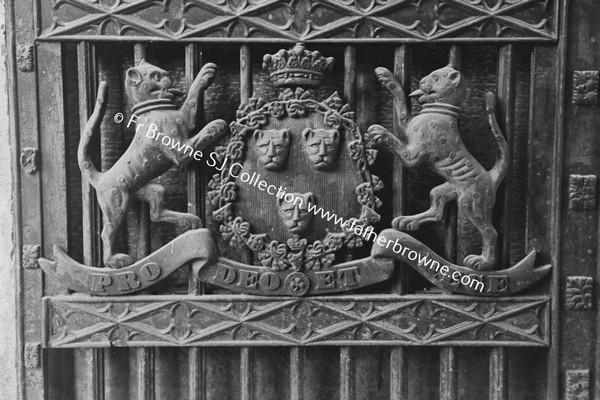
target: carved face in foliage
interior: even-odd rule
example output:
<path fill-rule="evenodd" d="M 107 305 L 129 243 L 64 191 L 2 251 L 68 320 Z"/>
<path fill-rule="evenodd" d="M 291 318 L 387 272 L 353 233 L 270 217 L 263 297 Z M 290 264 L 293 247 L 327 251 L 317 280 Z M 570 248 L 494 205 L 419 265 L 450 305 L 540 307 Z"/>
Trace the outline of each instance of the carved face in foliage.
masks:
<path fill-rule="evenodd" d="M 141 102 L 154 99 L 173 99 L 173 96 L 183 94 L 175 89 L 170 89 L 171 81 L 168 76 L 168 72 L 147 62 L 143 59 L 138 65 L 127 70 L 125 80 L 125 88 L 128 97 L 134 105 Z"/>
<path fill-rule="evenodd" d="M 256 144 L 256 151 L 259 157 L 260 162 L 264 165 L 265 169 L 272 171 L 280 170 L 286 165 L 288 158 L 290 146 L 290 135 L 288 130 L 255 130 L 254 137 Z"/>
<path fill-rule="evenodd" d="M 309 192 L 304 194 L 296 193 L 289 193 L 281 198 L 277 198 L 277 202 L 279 209 L 279 213 L 283 221 L 284 225 L 288 228 L 291 233 L 299 235 L 306 231 L 307 228 L 311 225 L 313 213 L 308 210 L 309 203 L 315 204 L 316 199 L 313 193 Z M 287 201 L 292 197 L 291 201 Z"/>
<path fill-rule="evenodd" d="M 419 96 L 418 101 L 421 103 L 443 103 L 458 106 L 464 100 L 466 93 L 466 84 L 460 72 L 449 66 L 434 71 L 420 81 L 419 88 L 410 94 L 411 97 Z"/>
<path fill-rule="evenodd" d="M 338 130 L 334 129 L 312 129 L 308 128 L 303 131 L 304 144 L 305 150 L 308 155 L 309 160 L 313 163 L 315 169 L 320 170 L 325 170 L 332 169 L 335 165 L 339 151 L 340 139 L 340 134 Z"/>

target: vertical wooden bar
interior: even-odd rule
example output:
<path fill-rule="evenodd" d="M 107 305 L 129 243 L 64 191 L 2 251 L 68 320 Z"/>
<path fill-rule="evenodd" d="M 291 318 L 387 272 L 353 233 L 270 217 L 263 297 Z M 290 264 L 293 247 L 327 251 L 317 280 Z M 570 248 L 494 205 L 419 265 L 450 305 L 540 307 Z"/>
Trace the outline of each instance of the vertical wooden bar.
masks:
<path fill-rule="evenodd" d="M 490 350 L 490 365 L 489 388 L 489 400 L 508 400 L 508 353 L 506 348 L 502 347 L 495 347 Z"/>
<path fill-rule="evenodd" d="M 80 129 L 84 127 L 95 105 L 96 98 L 96 90 L 98 83 L 98 77 L 97 62 L 94 44 L 89 42 L 79 42 L 77 51 L 78 61 L 79 112 L 80 118 Z M 101 262 L 101 250 L 102 246 L 97 237 L 97 233 L 100 229 L 99 212 L 97 203 L 92 186 L 87 182 L 82 180 L 82 196 L 83 250 L 83 261 L 85 265 L 100 265 L 95 262 Z"/>
<path fill-rule="evenodd" d="M 154 348 L 141 348 L 136 350 L 137 358 L 138 396 L 139 400 L 154 400 L 155 396 L 155 387 Z M 138 259 L 142 258 L 150 253 L 150 228 L 149 209 L 147 203 L 139 202 L 138 227 L 137 249 L 138 255 Z M 136 66 L 142 60 L 146 58 L 146 49 L 144 44 L 138 43 L 134 45 L 134 62 Z"/>
<path fill-rule="evenodd" d="M 408 400 L 408 358 L 406 348 L 402 347 L 393 347 L 390 351 L 390 400 Z"/>
<path fill-rule="evenodd" d="M 499 120 L 500 126 L 506 137 L 509 147 L 510 158 L 512 161 L 512 140 L 514 128 L 515 114 L 515 48 L 514 44 L 508 44 L 500 47 L 499 54 L 498 77 L 499 77 L 497 98 L 502 114 Z M 502 248 L 497 257 L 497 263 L 498 269 L 508 268 L 510 259 L 511 225 L 512 218 L 511 217 L 510 197 L 512 193 L 512 168 L 509 167 L 505 178 L 504 193 L 503 216 Z"/>
<path fill-rule="evenodd" d="M 292 347 L 290 350 L 290 400 L 304 400 L 304 349 L 301 347 Z"/>
<path fill-rule="evenodd" d="M 204 193 L 199 192 L 206 186 L 199 171 L 193 164 L 187 171 L 187 178 L 188 212 L 199 216 L 204 224 Z M 199 71 L 202 65 L 202 50 L 195 44 L 192 43 L 185 46 L 185 70 L 188 88 L 190 87 L 196 75 Z M 188 290 L 189 294 L 197 295 L 204 293 L 204 285 L 193 273 L 193 264 L 191 264 L 188 271 Z M 196 125 L 197 129 L 202 126 L 204 121 L 203 108 L 204 103 L 203 98 L 198 100 L 198 108 Z M 196 134 L 194 132 L 189 134 Z"/>
<path fill-rule="evenodd" d="M 77 49 L 80 129 L 84 127 L 95 105 L 96 97 L 96 88 L 98 83 L 97 68 L 97 62 L 94 44 L 89 42 L 80 42 Z M 98 240 L 98 233 L 100 228 L 99 211 L 92 186 L 86 181 L 82 181 L 82 207 L 83 239 L 83 261 L 85 265 L 100 265 L 101 259 L 101 245 Z M 85 351 L 86 385 L 85 397 L 91 400 L 104 400 L 104 354 L 102 349 L 90 349 Z"/>
<path fill-rule="evenodd" d="M 240 104 L 244 104 L 248 102 L 252 95 L 253 88 L 251 59 L 250 48 L 247 44 L 240 47 L 240 55 L 239 59 L 240 65 Z M 247 264 L 253 264 L 253 252 L 249 249 L 244 248 L 241 252 L 241 261 Z"/>
<path fill-rule="evenodd" d="M 247 45 L 242 45 L 240 48 L 240 99 L 242 104 L 248 102 L 252 95 L 252 75 L 251 60 L 250 47 Z"/>
<path fill-rule="evenodd" d="M 48 79 L 56 79 L 57 84 L 62 84 L 61 67 L 61 45 L 51 46 L 48 52 L 40 52 L 35 59 L 40 58 L 48 63 L 43 69 L 37 64 L 34 72 L 24 72 L 16 67 L 18 45 L 34 45 L 38 19 L 25 17 L 35 15 L 36 1 L 7 1 L 5 6 L 7 27 L 5 31 L 8 56 L 6 63 L 8 71 L 7 81 L 10 97 L 8 106 L 10 110 L 10 122 L 8 127 L 11 133 L 10 149 L 15 149 L 12 154 L 14 186 L 14 201 L 13 205 L 15 225 L 9 227 L 10 219 L 3 222 L 7 232 L 12 230 L 14 234 L 14 243 L 9 242 L 4 245 L 10 247 L 13 243 L 15 248 L 9 249 L 17 262 L 14 266 L 6 265 L 4 274 L 8 280 L 12 273 L 7 270 L 15 268 L 16 281 L 15 296 L 17 311 L 16 329 L 17 328 L 16 352 L 18 391 L 21 396 L 25 397 L 45 399 L 49 392 L 46 388 L 48 377 L 43 372 L 48 360 L 42 359 L 41 368 L 26 368 L 25 346 L 35 346 L 42 341 L 42 324 L 40 298 L 44 293 L 44 277 L 39 269 L 28 270 L 23 268 L 22 250 L 24 245 L 43 245 L 45 236 L 42 224 L 44 213 L 44 193 L 42 189 L 43 177 L 41 173 L 29 174 L 24 172 L 19 162 L 19 152 L 26 148 L 33 148 L 41 151 L 48 138 L 42 137 L 39 128 L 42 120 L 47 119 L 54 129 L 59 129 L 64 115 L 61 98 L 56 106 L 57 115 L 39 114 L 38 91 L 50 97 L 54 96 L 51 86 L 47 84 L 43 85 L 43 73 L 49 72 Z M 56 140 L 60 142 L 64 132 L 60 132 Z M 8 156 L 9 149 L 2 153 L 3 158 Z M 62 95 L 62 87 L 57 90 L 57 95 Z M 64 177 L 56 182 L 65 183 Z M 10 184 L 3 189 L 9 191 Z M 6 293 L 12 293 L 12 286 Z M 66 240 L 60 244 L 67 245 Z M 64 240 L 69 236 L 61 236 Z M 49 161 L 51 168 L 54 163 Z M 58 207 L 67 205 L 63 203 Z"/>
<path fill-rule="evenodd" d="M 497 96 L 501 115 L 499 122 L 509 144 L 509 149 L 512 149 L 512 140 L 514 128 L 515 108 L 515 48 L 513 44 L 508 44 L 500 47 L 499 51 L 498 80 L 498 89 Z M 508 396 L 508 350 L 503 347 L 491 348 L 489 361 L 490 365 L 489 378 L 489 396 L 491 400 L 506 400 Z M 504 193 L 502 249 L 498 254 L 496 266 L 500 269 L 507 268 L 510 258 L 510 224 L 512 220 L 510 204 L 512 168 L 509 168 L 505 180 Z"/>
<path fill-rule="evenodd" d="M 444 257 L 450 261 L 456 261 L 457 231 L 457 206 L 454 201 L 446 206 L 445 219 L 444 217 L 445 234 L 444 253 Z M 460 48 L 456 45 L 452 45 L 449 52 L 449 64 L 454 68 L 458 70 L 460 69 L 460 56 L 461 58 Z"/>
<path fill-rule="evenodd" d="M 206 400 L 206 387 L 205 383 L 206 363 L 204 349 L 200 348 L 190 348 L 188 354 L 189 396 L 190 400 Z M 202 177 L 197 168 L 188 168 L 188 212 L 189 212 L 204 218 L 203 195 L 200 191 L 203 186 Z M 202 50 L 195 44 L 192 43 L 185 46 L 185 69 L 187 80 L 187 86 L 190 87 L 195 77 L 202 65 Z M 188 283 L 189 281 L 188 292 L 192 295 L 199 295 L 204 293 L 204 285 L 193 273 L 193 268 L 190 264 Z M 203 108 L 203 99 L 199 99 L 198 104 L 197 123 L 197 127 L 201 127 L 204 121 Z"/>
<path fill-rule="evenodd" d="M 155 400 L 154 382 L 155 380 L 154 365 L 154 348 L 136 348 L 137 362 L 137 386 L 138 400 Z"/>
<path fill-rule="evenodd" d="M 560 248 L 561 240 L 561 198 L 563 187 L 562 181 L 563 167 L 563 152 L 565 128 L 565 100 L 567 65 L 568 45 L 567 25 L 569 16 L 569 6 L 570 0 L 564 0 L 560 5 L 559 41 L 556 52 L 557 57 L 555 83 L 557 95 L 554 105 L 553 144 L 552 171 L 551 231 L 551 261 L 556 269 L 552 272 L 551 291 L 552 299 L 551 303 L 552 315 L 551 325 L 552 333 L 551 341 L 555 344 L 549 351 L 548 360 L 548 375 L 547 380 L 548 400 L 558 400 L 560 387 L 559 381 L 561 360 L 560 351 L 560 340 L 561 336 L 560 321 L 560 289 L 561 275 L 558 269 L 561 258 L 561 252 Z M 599 397 L 599 393 L 595 391 L 595 398 Z M 595 389 L 600 386 L 596 380 Z M 596 356 L 596 369 L 598 364 L 598 360 Z M 600 330 L 596 329 L 597 336 Z"/>
<path fill-rule="evenodd" d="M 140 259 L 151 253 L 150 247 L 150 230 L 151 224 L 149 216 L 149 207 L 147 203 L 143 202 L 138 202 L 139 208 L 137 220 L 138 224 L 137 237 L 137 259 Z M 144 44 L 138 43 L 134 45 L 134 64 L 136 65 L 144 59 L 146 58 L 146 49 Z"/>
<path fill-rule="evenodd" d="M 555 241 L 560 235 L 555 218 L 560 217 L 560 189 L 559 182 L 562 166 L 562 121 L 559 128 L 555 126 L 556 121 L 547 113 L 539 110 L 551 110 L 562 113 L 562 94 L 563 84 L 552 80 L 557 62 L 557 53 L 555 49 L 544 46 L 535 46 L 532 55 L 530 109 L 528 156 L 529 166 L 527 208 L 527 244 L 528 250 L 535 248 L 538 252 L 540 260 L 536 262 L 553 264 L 551 295 L 552 322 L 551 327 L 553 345 L 549 350 L 548 357 L 547 398 L 554 400 L 561 398 L 559 382 L 562 377 L 560 371 L 560 344 L 559 337 L 560 321 L 558 317 L 561 307 L 559 303 L 560 295 L 558 282 L 562 277 L 560 268 L 561 264 L 558 255 L 560 247 Z M 541 143 L 554 145 L 552 156 L 547 152 L 539 150 Z M 541 176 L 552 176 L 552 180 L 538 178 Z"/>
<path fill-rule="evenodd" d="M 440 352 L 440 400 L 458 400 L 458 383 L 457 364 L 455 350 L 453 347 L 443 347 Z"/>
<path fill-rule="evenodd" d="M 356 59 L 356 50 L 355 46 L 346 46 L 344 57 L 344 98 L 353 110 L 356 106 L 356 90 L 357 86 Z M 340 360 L 340 400 L 349 400 L 354 398 L 353 362 L 351 351 L 350 347 L 341 347 L 339 352 Z"/>
<path fill-rule="evenodd" d="M 206 363 L 204 349 L 196 347 L 197 348 L 191 348 L 188 353 L 189 357 L 189 400 L 206 400 Z"/>
<path fill-rule="evenodd" d="M 39 98 L 44 99 L 44 105 L 37 107 L 38 127 L 32 127 L 33 131 L 39 133 L 39 149 L 43 159 L 43 165 L 39 173 L 44 189 L 42 193 L 42 220 L 43 254 L 48 255 L 52 254 L 52 246 L 58 245 L 68 249 L 68 218 L 66 141 L 65 134 L 65 115 L 62 68 L 61 43 L 38 43 L 36 62 L 38 70 L 37 75 L 37 83 L 39 90 Z M 72 365 L 72 352 L 52 351 L 52 363 L 49 356 L 48 364 L 51 368 L 48 372 L 48 394 L 42 386 L 42 369 L 26 369 L 26 398 L 35 398 L 44 399 L 47 394 L 50 398 L 55 395 L 62 399 L 71 399 L 73 389 L 58 384 L 58 380 L 64 379 L 68 382 L 67 374 Z M 41 337 L 39 301 L 42 294 L 41 288 L 37 286 L 44 277 L 40 277 L 35 280 L 29 279 L 25 280 L 25 300 L 24 309 L 29 310 L 25 315 L 25 342 Z M 65 289 L 52 280 L 44 280 L 44 294 L 48 295 L 65 294 Z M 22 185 L 28 183 L 24 179 Z M 37 269 L 35 273 L 42 273 Z M 23 119 L 29 120 L 30 116 Z M 36 107 L 34 102 L 31 106 Z"/>
<path fill-rule="evenodd" d="M 551 300 L 552 318 L 551 323 L 552 335 L 551 340 L 554 345 L 550 348 L 548 356 L 547 400 L 559 400 L 561 355 L 560 351 L 563 346 L 560 345 L 561 332 L 560 315 L 560 284 L 563 278 L 559 269 L 561 257 L 561 198 L 563 187 L 562 183 L 563 169 L 563 152 L 565 129 L 565 98 L 568 48 L 567 24 L 569 19 L 569 0 L 565 0 L 557 5 L 557 11 L 560 4 L 559 42 L 556 51 L 556 72 L 554 86 L 557 93 L 554 104 L 554 117 L 552 129 L 553 137 L 553 154 L 551 168 L 552 172 L 551 195 L 551 225 L 549 231 L 551 261 L 555 268 L 552 274 L 551 287 Z M 598 328 L 595 335 L 599 335 Z M 597 391 L 595 397 L 600 396 Z M 535 104 L 532 99 L 531 104 Z M 594 386 L 598 388 L 598 383 Z"/>
<path fill-rule="evenodd" d="M 346 103 L 349 104 L 352 110 L 355 110 L 356 104 L 356 80 L 357 76 L 356 65 L 356 46 L 350 45 L 346 46 L 344 56 L 344 95 Z"/>
<path fill-rule="evenodd" d="M 352 356 L 351 347 L 341 347 L 340 352 L 340 400 L 352 400 L 355 398 L 354 391 L 355 393 L 354 380 L 354 361 Z"/>
<path fill-rule="evenodd" d="M 11 193 L 14 199 L 12 227 L 14 234 L 14 247 L 20 250 L 25 242 L 25 231 L 22 227 L 24 221 L 22 212 L 24 205 L 20 196 L 22 183 L 21 168 L 19 161 L 21 144 L 20 137 L 20 114 L 21 110 L 19 102 L 21 89 L 17 83 L 19 74 L 16 62 L 16 31 L 15 16 L 20 15 L 15 3 L 23 5 L 27 2 L 16 2 L 12 0 L 7 0 L 5 5 L 6 15 L 6 29 L 5 33 L 6 45 L 6 87 L 8 94 L 8 100 L 9 122 L 8 127 L 10 135 L 11 167 L 13 185 Z M 15 353 L 16 383 L 17 387 L 14 394 L 20 399 L 25 399 L 26 391 L 26 383 L 24 363 L 25 317 L 22 312 L 17 312 L 15 321 L 16 329 L 16 338 L 15 342 L 17 349 Z M 21 250 L 14 253 L 15 265 L 15 286 L 14 290 L 16 310 L 23 310 L 25 306 L 24 290 L 25 276 L 25 271 L 21 268 L 23 257 Z M 34 90 L 26 87 L 31 92 L 37 92 L 34 79 L 33 86 Z M 36 234 L 41 237 L 40 228 Z M 40 204 L 37 208 L 39 216 Z M 9 287 L 8 293 L 12 293 Z"/>
<path fill-rule="evenodd" d="M 393 192 L 394 194 L 392 207 L 394 217 L 405 214 L 406 210 L 407 196 L 407 177 L 406 170 L 398 159 L 394 159 L 393 170 Z M 410 92 L 410 82 L 408 74 L 409 70 L 409 51 L 407 46 L 403 45 L 396 48 L 394 52 L 394 74 L 396 78 L 405 89 L 405 92 Z M 393 288 L 393 293 L 400 294 L 406 294 L 408 289 L 407 284 L 407 270 L 405 266 L 401 265 L 396 265 L 397 272 Z M 394 105 L 393 132 L 399 132 L 398 121 L 399 121 L 397 100 L 394 98 Z M 410 111 L 410 101 L 407 101 L 407 106 Z"/>
<path fill-rule="evenodd" d="M 240 388 L 241 400 L 253 400 L 253 352 L 252 348 L 248 347 L 244 347 L 240 349 Z"/>
<path fill-rule="evenodd" d="M 458 400 L 458 375 L 455 348 L 451 347 L 443 347 L 440 352 L 440 369 L 439 388 L 441 400 Z M 456 260 L 457 226 L 457 207 L 456 203 L 446 205 L 445 222 L 445 229 L 444 257 L 452 262 Z M 450 47 L 449 56 L 449 64 L 456 69 L 460 70 L 460 49 L 456 44 Z"/>
<path fill-rule="evenodd" d="M 390 400 L 404 400 L 408 399 L 408 359 L 405 347 L 392 347 L 390 351 Z M 407 195 L 407 178 L 406 171 L 400 161 L 395 158 L 393 166 L 394 175 L 393 178 L 393 191 L 394 195 L 392 208 L 394 217 L 404 214 L 406 209 Z M 397 79 L 405 89 L 405 91 L 409 91 L 410 80 L 408 75 L 409 67 L 409 50 L 405 44 L 396 48 L 394 52 L 394 74 Z M 391 292 L 401 295 L 408 293 L 407 267 L 397 262 L 395 277 Z M 396 99 L 394 99 L 394 127 L 393 132 L 398 132 L 398 117 L 397 112 L 398 108 Z M 410 101 L 406 104 L 410 107 Z"/>
<path fill-rule="evenodd" d="M 251 400 L 253 396 L 253 376 L 252 372 L 253 358 L 253 352 L 251 348 L 247 347 L 240 348 L 240 354 L 241 400 Z M 247 45 L 240 46 L 240 102 L 243 104 L 248 102 L 252 94 L 252 73 L 250 47 Z M 253 255 L 251 250 L 242 251 L 242 262 L 249 264 L 253 264 Z"/>

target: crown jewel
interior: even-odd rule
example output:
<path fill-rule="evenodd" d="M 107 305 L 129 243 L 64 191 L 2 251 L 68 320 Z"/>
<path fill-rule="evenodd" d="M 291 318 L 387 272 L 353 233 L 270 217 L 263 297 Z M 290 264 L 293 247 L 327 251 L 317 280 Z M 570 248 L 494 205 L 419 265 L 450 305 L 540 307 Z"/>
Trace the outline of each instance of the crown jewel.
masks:
<path fill-rule="evenodd" d="M 312 51 L 306 50 L 305 46 L 301 43 L 297 43 L 291 50 L 280 50 L 275 54 L 266 54 L 263 59 L 263 69 L 268 70 L 274 86 L 281 87 L 303 87 L 307 88 L 320 86 L 325 73 L 331 71 L 335 60 L 331 57 L 324 57 L 317 51 Z"/>

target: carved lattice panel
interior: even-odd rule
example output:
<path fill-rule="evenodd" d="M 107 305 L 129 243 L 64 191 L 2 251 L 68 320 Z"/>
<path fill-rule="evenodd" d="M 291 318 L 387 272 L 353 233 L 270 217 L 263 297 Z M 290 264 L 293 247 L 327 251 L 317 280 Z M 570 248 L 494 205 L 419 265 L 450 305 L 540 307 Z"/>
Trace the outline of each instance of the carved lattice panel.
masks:
<path fill-rule="evenodd" d="M 138 40 L 245 40 L 276 39 L 288 41 L 350 40 L 399 41 L 435 41 L 447 39 L 510 40 L 520 39 L 535 40 L 556 40 L 557 3 L 553 0 L 421 0 L 321 1 L 307 0 L 293 1 L 263 0 L 244 1 L 222 0 L 180 0 L 167 2 L 120 0 L 116 2 L 105 0 L 94 2 L 79 0 L 54 0 L 45 20 L 42 38 L 53 40 L 78 37 L 97 37 Z"/>
<path fill-rule="evenodd" d="M 155 296 L 104 300 L 63 298 L 46 298 L 46 319 L 51 322 L 45 346 L 49 347 L 172 346 L 184 347 L 193 346 L 285 345 L 293 346 L 328 345 L 401 345 L 414 346 L 471 345 L 549 346 L 549 299 L 545 297 L 521 298 L 512 300 L 480 301 L 462 297 L 417 296 L 341 297 L 319 298 L 305 300 L 252 298 L 243 300 L 236 296 L 174 297 Z"/>

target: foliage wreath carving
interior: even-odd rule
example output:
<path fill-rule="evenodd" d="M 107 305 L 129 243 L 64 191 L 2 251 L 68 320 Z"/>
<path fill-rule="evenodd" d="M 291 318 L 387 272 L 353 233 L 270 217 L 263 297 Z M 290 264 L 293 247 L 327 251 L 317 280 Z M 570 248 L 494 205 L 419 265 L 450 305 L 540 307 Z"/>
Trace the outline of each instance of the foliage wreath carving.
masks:
<path fill-rule="evenodd" d="M 371 140 L 360 132 L 348 105 L 343 103 L 337 92 L 322 102 L 315 100 L 313 91 L 298 88 L 294 91 L 288 88 L 280 94 L 278 100 L 268 103 L 262 98 L 251 98 L 247 104 L 241 105 L 237 112 L 237 121 L 230 124 L 231 136 L 228 145 L 216 148 L 218 162 L 222 164 L 242 163 L 245 158 L 246 145 L 244 141 L 255 129 L 259 129 L 267 124 L 269 116 L 280 119 L 286 117 L 301 118 L 312 112 L 320 113 L 325 124 L 333 129 L 343 128 L 347 147 L 354 166 L 363 182 L 356 187 L 357 200 L 362 206 L 361 215 L 357 218 L 348 218 L 349 226 L 360 227 L 362 233 L 381 218 L 375 209 L 381 206 L 381 200 L 374 194 L 383 188 L 383 184 L 377 176 L 370 173 L 368 167 L 374 163 L 378 151 L 372 147 Z M 297 271 L 303 268 L 318 270 L 330 267 L 335 259 L 335 253 L 345 246 L 351 249 L 363 246 L 363 238 L 352 230 L 344 229 L 340 232 L 328 232 L 325 238 L 309 244 L 307 240 L 296 235 L 284 243 L 274 240 L 269 240 L 268 235 L 263 233 L 252 233 L 252 226 L 240 216 L 234 217 L 233 204 L 237 199 L 238 185 L 228 169 L 224 168 L 214 175 L 209 183 L 208 199 L 216 209 L 213 213 L 213 219 L 218 223 L 221 236 L 230 246 L 241 249 L 246 248 L 258 253 L 260 265 L 275 270 L 285 270 L 290 268 Z"/>

